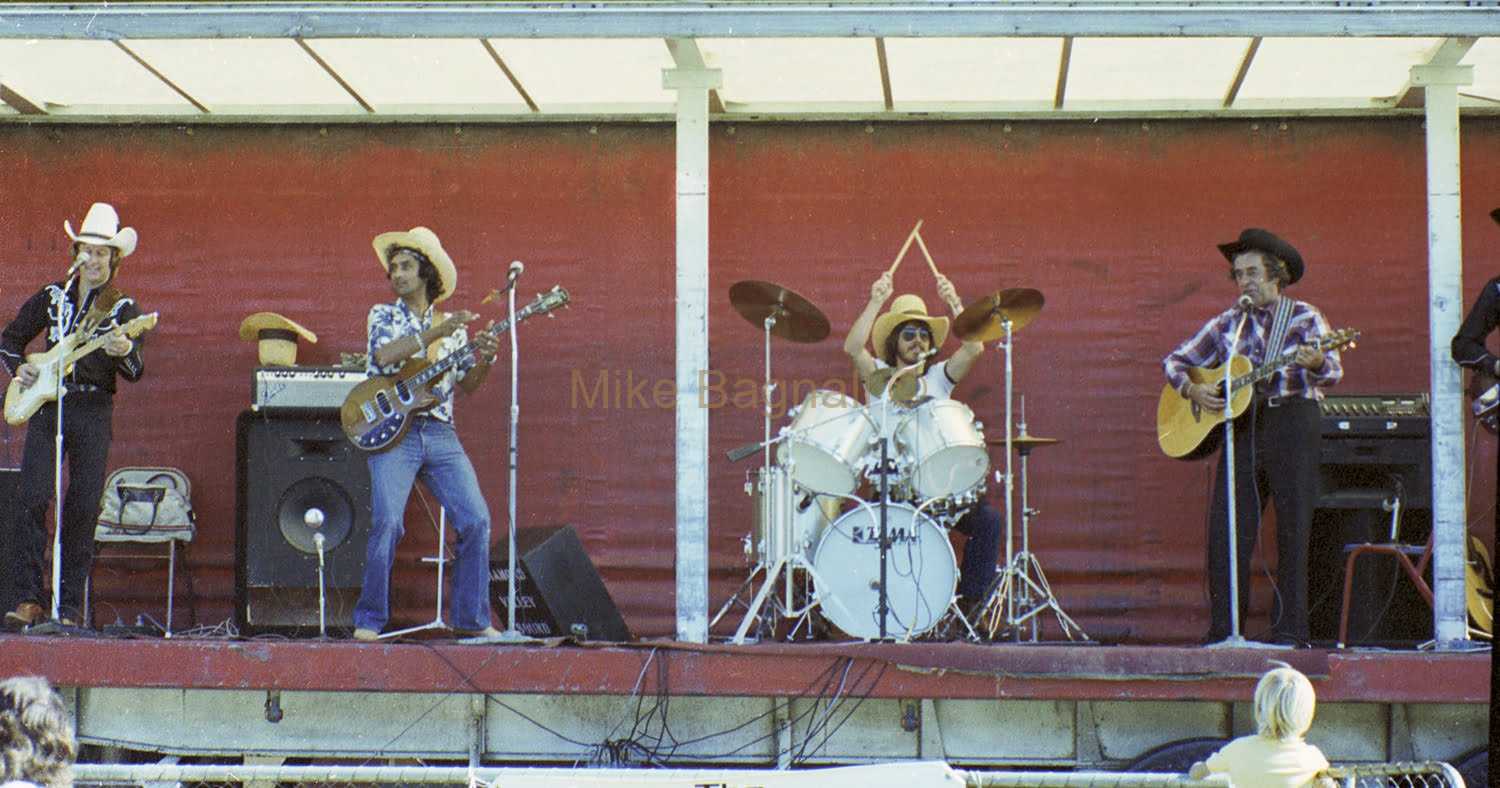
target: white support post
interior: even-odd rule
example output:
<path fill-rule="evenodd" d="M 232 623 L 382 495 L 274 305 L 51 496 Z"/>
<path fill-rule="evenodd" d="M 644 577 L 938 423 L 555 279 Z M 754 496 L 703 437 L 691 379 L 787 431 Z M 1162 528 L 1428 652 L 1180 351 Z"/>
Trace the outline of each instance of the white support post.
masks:
<path fill-rule="evenodd" d="M 721 84 L 722 76 L 718 69 L 680 67 L 663 71 L 664 88 L 677 90 L 676 155 L 676 387 L 675 429 L 676 439 L 676 613 L 677 639 L 684 642 L 707 643 L 708 613 L 708 410 L 702 406 L 699 375 L 708 369 L 708 92 Z"/>
<path fill-rule="evenodd" d="M 1465 600 L 1465 544 L 1466 518 L 1464 420 L 1460 369 L 1451 359 L 1450 343 L 1462 319 L 1463 309 L 1460 191 L 1458 86 L 1472 83 L 1472 66 L 1421 65 L 1411 68 L 1411 85 L 1425 88 L 1430 309 L 1431 471 L 1433 547 L 1434 636 L 1437 649 L 1454 648 L 1467 639 Z"/>

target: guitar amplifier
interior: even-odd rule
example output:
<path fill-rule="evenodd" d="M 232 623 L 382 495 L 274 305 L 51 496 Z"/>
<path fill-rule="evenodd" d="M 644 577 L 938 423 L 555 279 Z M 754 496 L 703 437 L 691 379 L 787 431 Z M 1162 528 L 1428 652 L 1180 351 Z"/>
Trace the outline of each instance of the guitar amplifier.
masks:
<path fill-rule="evenodd" d="M 284 366 L 258 366 L 253 369 L 251 410 L 336 410 L 340 408 L 350 391 L 368 377 L 365 370 L 340 367 Z"/>
<path fill-rule="evenodd" d="M 1416 437 L 1428 437 L 1430 433 L 1430 398 L 1427 393 L 1415 394 L 1376 394 L 1326 395 L 1321 404 L 1321 430 L 1324 438 L 1350 435 Z"/>
<path fill-rule="evenodd" d="M 1321 405 L 1320 508 L 1375 508 L 1400 485 L 1406 507 L 1416 509 L 1431 508 L 1430 397 L 1426 394 L 1356 394 L 1326 396 Z"/>

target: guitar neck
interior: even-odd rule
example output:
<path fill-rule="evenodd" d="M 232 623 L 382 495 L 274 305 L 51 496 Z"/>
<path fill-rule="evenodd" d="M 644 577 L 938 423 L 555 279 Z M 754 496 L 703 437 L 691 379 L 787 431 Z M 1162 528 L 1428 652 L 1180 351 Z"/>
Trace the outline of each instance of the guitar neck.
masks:
<path fill-rule="evenodd" d="M 422 385 L 444 374 L 460 360 L 472 352 L 478 346 L 477 337 L 457 350 L 434 363 L 409 380 L 409 384 L 416 386 Z M 508 329 L 511 324 L 509 320 L 504 319 L 489 328 L 479 332 L 483 334 L 490 334 L 497 337 Z M 517 318 L 517 322 L 524 318 L 527 313 L 523 311 Z"/>
<path fill-rule="evenodd" d="M 1295 359 L 1297 351 L 1293 350 L 1285 353 L 1272 360 L 1267 362 L 1247 373 L 1232 380 L 1232 387 L 1236 390 L 1255 383 L 1264 378 L 1268 377 L 1277 371 L 1291 364 Z"/>

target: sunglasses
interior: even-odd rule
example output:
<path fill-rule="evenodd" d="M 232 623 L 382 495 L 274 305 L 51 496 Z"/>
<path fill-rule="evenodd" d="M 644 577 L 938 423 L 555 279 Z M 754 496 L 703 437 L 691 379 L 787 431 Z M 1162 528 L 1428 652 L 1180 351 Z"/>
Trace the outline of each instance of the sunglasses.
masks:
<path fill-rule="evenodd" d="M 900 340 L 909 342 L 915 340 L 920 336 L 932 342 L 932 334 L 927 328 L 921 327 L 908 326 L 901 329 L 899 336 Z"/>

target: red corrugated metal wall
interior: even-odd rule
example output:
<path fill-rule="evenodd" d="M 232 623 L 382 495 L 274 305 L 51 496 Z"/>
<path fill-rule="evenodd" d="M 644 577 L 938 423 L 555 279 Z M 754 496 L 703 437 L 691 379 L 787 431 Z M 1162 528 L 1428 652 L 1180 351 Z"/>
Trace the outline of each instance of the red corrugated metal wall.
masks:
<path fill-rule="evenodd" d="M 1295 242 L 1308 260 L 1308 276 L 1290 292 L 1320 305 L 1333 323 L 1362 328 L 1360 347 L 1346 355 L 1345 392 L 1416 392 L 1427 388 L 1425 158 L 1419 119 L 715 125 L 712 129 L 710 361 L 730 393 L 755 391 L 762 379 L 762 332 L 733 311 L 726 292 L 738 280 L 766 280 L 795 289 L 825 311 L 835 334 L 819 344 L 772 343 L 776 378 L 849 381 L 841 338 L 918 219 L 927 248 L 967 301 L 1001 288 L 1034 287 L 1046 294 L 1045 310 L 1016 336 L 1014 380 L 1032 434 L 1063 439 L 1031 456 L 1031 505 L 1039 510 L 1030 541 L 1065 609 L 1096 637 L 1142 642 L 1190 642 L 1205 626 L 1201 539 L 1211 467 L 1163 458 L 1153 440 L 1160 358 L 1232 295 L 1215 247 L 1247 225 L 1267 226 Z M 671 125 L 59 126 L 11 124 L 0 129 L 5 174 L 0 182 L 0 311 L 7 315 L 68 261 L 63 219 L 78 222 L 92 200 L 111 200 L 142 238 L 120 284 L 163 318 L 149 345 L 149 377 L 119 397 L 112 465 L 177 465 L 192 474 L 201 533 L 190 551 L 202 622 L 229 619 L 233 600 L 235 415 L 247 407 L 255 347 L 236 338 L 239 320 L 259 310 L 281 311 L 320 335 L 299 360 L 322 365 L 361 348 L 367 307 L 390 296 L 369 244 L 375 233 L 421 224 L 435 229 L 461 268 L 457 306 L 499 317 L 497 306 L 477 307 L 514 259 L 525 260 L 524 296 L 560 283 L 574 295 L 572 310 L 521 328 L 520 524 L 573 523 L 636 636 L 674 633 L 673 410 L 656 406 L 651 387 L 674 376 L 673 138 Z M 730 465 L 723 452 L 762 435 L 761 411 L 732 402 L 710 414 L 711 606 L 716 609 L 747 575 L 740 540 L 751 528 L 751 502 L 741 489 L 754 459 Z M 1500 262 L 1500 230 L 1485 215 L 1500 202 L 1500 126 L 1487 119 L 1464 122 L 1465 305 Z M 500 374 L 459 408 L 460 432 L 475 459 L 502 539 L 506 513 L 507 380 Z M 431 611 L 430 528 L 412 522 L 398 586 L 397 615 L 416 624 Z M 958 392 L 996 438 L 1004 421 L 1004 354 L 991 349 Z M 160 604 L 159 578 L 100 574 L 100 597 L 124 612 Z M 937 303 L 928 269 L 913 246 L 896 283 Z M 4 431 L 0 463 L 18 465 L 23 431 Z M 1265 610 L 1272 590 L 1262 575 L 1253 587 L 1257 612 Z M 1473 498 L 1492 501 L 1490 473 L 1478 472 Z M 1492 467 L 1493 441 L 1479 440 L 1477 467 Z M 1469 507 L 1487 535 L 1487 503 Z M 591 399 L 601 378 L 611 387 L 608 400 Z"/>

